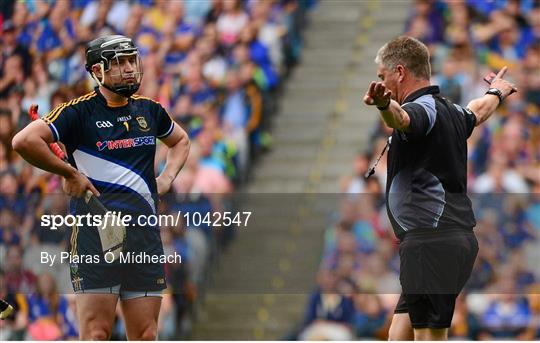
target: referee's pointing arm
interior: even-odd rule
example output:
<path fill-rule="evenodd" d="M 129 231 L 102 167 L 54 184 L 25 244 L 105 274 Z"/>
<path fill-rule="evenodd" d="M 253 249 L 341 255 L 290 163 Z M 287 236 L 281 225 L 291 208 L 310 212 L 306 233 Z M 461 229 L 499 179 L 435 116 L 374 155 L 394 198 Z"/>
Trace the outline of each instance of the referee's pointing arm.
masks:
<path fill-rule="evenodd" d="M 503 78 L 508 68 L 505 65 L 499 72 L 493 80 L 489 89 L 484 96 L 473 100 L 466 106 L 476 115 L 476 126 L 478 126 L 489 118 L 504 99 L 517 90 L 516 86 Z"/>

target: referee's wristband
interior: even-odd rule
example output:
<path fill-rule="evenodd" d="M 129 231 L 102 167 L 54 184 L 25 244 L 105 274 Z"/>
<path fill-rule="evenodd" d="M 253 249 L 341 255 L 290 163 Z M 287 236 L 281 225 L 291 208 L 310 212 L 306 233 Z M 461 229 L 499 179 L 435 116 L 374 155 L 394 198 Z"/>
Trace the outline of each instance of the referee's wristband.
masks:
<path fill-rule="evenodd" d="M 388 109 L 390 105 L 391 101 L 391 98 L 386 105 L 382 107 L 376 106 L 379 111 L 384 111 Z"/>
<path fill-rule="evenodd" d="M 488 94 L 497 96 L 499 100 L 499 104 L 503 102 L 504 98 L 501 91 L 499 89 L 495 88 L 491 88 L 484 94 Z"/>

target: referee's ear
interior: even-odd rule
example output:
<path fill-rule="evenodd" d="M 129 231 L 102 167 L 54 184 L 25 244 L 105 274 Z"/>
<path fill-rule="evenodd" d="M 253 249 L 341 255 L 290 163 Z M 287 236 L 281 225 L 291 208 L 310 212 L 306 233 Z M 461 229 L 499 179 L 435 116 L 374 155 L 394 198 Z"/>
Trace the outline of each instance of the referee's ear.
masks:
<path fill-rule="evenodd" d="M 406 70 L 404 66 L 399 64 L 396 67 L 396 71 L 397 71 L 399 75 L 398 80 L 400 83 L 404 81 L 406 73 Z"/>

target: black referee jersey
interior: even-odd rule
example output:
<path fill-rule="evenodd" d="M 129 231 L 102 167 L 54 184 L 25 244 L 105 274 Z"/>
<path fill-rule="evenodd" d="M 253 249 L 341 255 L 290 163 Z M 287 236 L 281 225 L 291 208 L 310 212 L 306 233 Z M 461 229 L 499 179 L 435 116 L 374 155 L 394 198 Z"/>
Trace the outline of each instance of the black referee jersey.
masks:
<path fill-rule="evenodd" d="M 460 228 L 472 229 L 476 224 L 470 199 L 466 196 L 467 186 L 467 139 L 471 134 L 476 122 L 476 117 L 471 111 L 451 102 L 440 95 L 438 86 L 430 86 L 415 91 L 406 98 L 402 107 L 410 116 L 410 124 L 407 132 L 393 130 L 388 156 L 388 171 L 386 193 L 387 211 L 397 238 L 402 239 L 407 232 L 419 229 L 439 230 Z"/>

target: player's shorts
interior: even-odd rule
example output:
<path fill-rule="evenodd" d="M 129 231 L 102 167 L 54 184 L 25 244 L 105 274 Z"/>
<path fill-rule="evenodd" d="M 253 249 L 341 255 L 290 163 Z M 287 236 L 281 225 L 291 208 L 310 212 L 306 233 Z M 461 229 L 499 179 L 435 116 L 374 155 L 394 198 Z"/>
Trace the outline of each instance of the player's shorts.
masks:
<path fill-rule="evenodd" d="M 131 291 L 125 291 L 121 290 L 121 285 L 117 285 L 110 287 L 101 288 L 85 289 L 87 290 L 82 289 L 76 292 L 78 294 L 113 294 L 118 295 L 121 300 L 127 300 L 145 297 L 162 297 L 162 291 L 137 291 L 139 292 Z"/>
<path fill-rule="evenodd" d="M 478 252 L 478 243 L 472 230 L 458 229 L 437 231 L 429 230 L 415 230 L 407 233 L 399 246 L 400 262 L 400 280 L 402 287 L 402 293 L 394 313 L 409 313 L 413 328 L 450 328 L 455 306 L 455 300 L 469 278 Z"/>
<path fill-rule="evenodd" d="M 166 289 L 165 269 L 163 263 L 136 263 L 132 257 L 144 255 L 148 256 L 163 255 L 163 250 L 159 230 L 143 228 L 128 228 L 127 237 L 123 251 L 125 255 L 132 254 L 130 259 L 119 260 L 109 263 L 104 257 L 96 228 L 80 227 L 82 228 L 73 228 L 70 245 L 70 253 L 74 262 L 70 263 L 71 280 L 74 292 L 79 293 L 92 293 L 91 290 L 106 290 L 102 293 L 128 294 L 127 292 L 142 292 L 141 294 L 148 292 L 158 292 Z M 115 290 L 117 286 L 121 286 L 118 290 L 113 292 L 108 290 Z"/>

